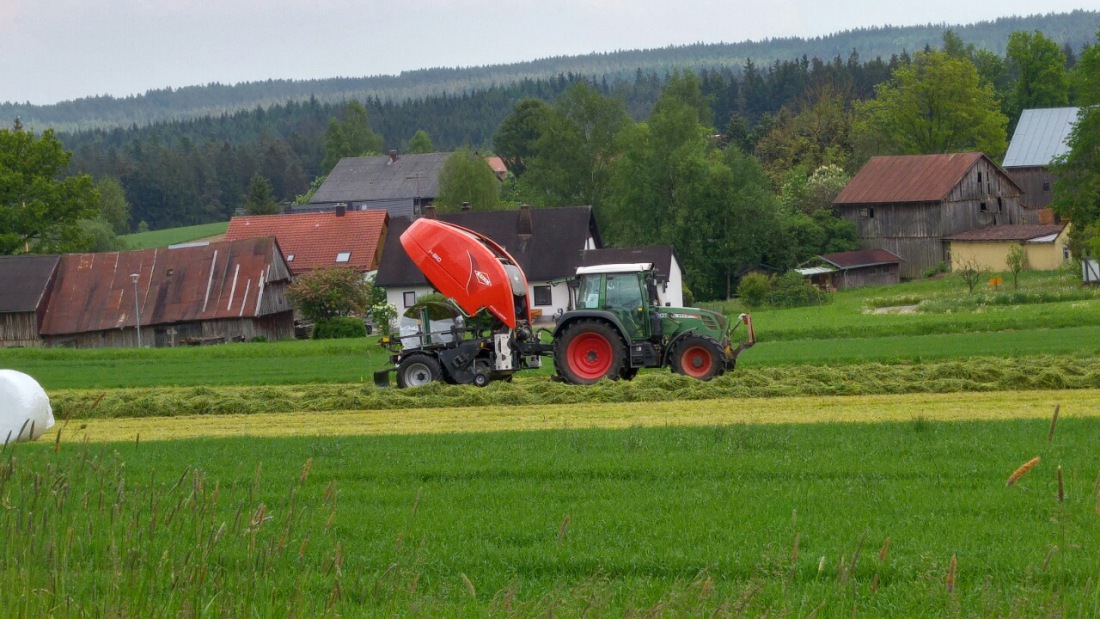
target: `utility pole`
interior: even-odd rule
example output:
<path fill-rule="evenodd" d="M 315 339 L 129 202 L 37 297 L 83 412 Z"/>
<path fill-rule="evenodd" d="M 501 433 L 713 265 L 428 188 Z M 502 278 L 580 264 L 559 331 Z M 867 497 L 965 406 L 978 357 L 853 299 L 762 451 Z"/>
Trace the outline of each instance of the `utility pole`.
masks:
<path fill-rule="evenodd" d="M 133 273 L 131 276 L 134 288 L 135 300 L 135 319 L 137 338 L 137 344 L 138 348 L 142 348 L 141 320 L 140 313 L 140 308 L 138 294 L 138 288 L 137 284 L 139 277 L 139 273 Z"/>

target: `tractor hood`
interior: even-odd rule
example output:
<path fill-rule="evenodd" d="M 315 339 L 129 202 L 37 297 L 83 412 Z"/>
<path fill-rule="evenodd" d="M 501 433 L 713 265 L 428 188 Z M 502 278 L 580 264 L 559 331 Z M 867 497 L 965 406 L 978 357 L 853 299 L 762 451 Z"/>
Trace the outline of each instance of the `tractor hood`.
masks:
<path fill-rule="evenodd" d="M 526 277 L 516 262 L 502 247 L 487 237 L 469 229 L 432 219 L 422 218 L 413 222 L 401 236 L 400 241 L 407 254 L 432 285 L 442 294 L 450 298 L 468 315 L 474 315 L 484 308 L 510 328 L 516 328 L 517 319 L 530 321 Z"/>

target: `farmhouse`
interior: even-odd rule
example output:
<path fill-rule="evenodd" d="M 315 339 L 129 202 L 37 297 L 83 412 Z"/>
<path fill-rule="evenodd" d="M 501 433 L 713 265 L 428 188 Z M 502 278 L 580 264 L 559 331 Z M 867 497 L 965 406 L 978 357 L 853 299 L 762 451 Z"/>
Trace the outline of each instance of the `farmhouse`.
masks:
<path fill-rule="evenodd" d="M 330 212 L 233 217 L 226 233 L 226 240 L 237 240 L 275 236 L 292 275 L 296 276 L 313 269 L 331 266 L 348 266 L 366 274 L 378 268 L 390 218 L 385 210 L 363 211 L 347 211 L 342 207 Z"/>
<path fill-rule="evenodd" d="M 399 155 L 392 151 L 390 155 L 362 157 L 347 157 L 340 160 L 317 190 L 308 205 L 291 207 L 295 213 L 304 212 L 333 211 L 341 204 L 351 211 L 383 209 L 392 217 L 412 217 L 421 215 L 425 206 L 432 204 L 439 191 L 439 173 L 450 153 L 440 153 Z"/>
<path fill-rule="evenodd" d="M 904 261 L 897 255 L 882 249 L 872 249 L 824 254 L 815 259 L 816 265 L 795 269 L 799 273 L 808 278 L 813 285 L 826 290 L 840 290 L 865 286 L 897 284 L 900 280 L 900 263 Z"/>
<path fill-rule="evenodd" d="M 871 158 L 833 202 L 838 215 L 856 223 L 863 249 L 885 249 L 903 259 L 899 269 L 900 277 L 908 279 L 920 277 L 924 271 L 950 261 L 943 238 L 962 232 L 992 225 L 1027 224 L 1037 223 L 1036 211 L 1023 205 L 1020 189 L 1003 170 L 981 152 L 932 155 L 884 156 Z"/>
<path fill-rule="evenodd" d="M 517 210 L 480 212 L 476 211 L 439 215 L 438 219 L 474 230 L 491 238 L 510 253 L 527 275 L 533 314 L 548 317 L 568 306 L 569 294 L 565 280 L 574 275 L 577 267 L 583 264 L 585 250 L 597 250 L 602 244 L 590 206 L 536 209 L 524 206 Z M 401 313 L 423 295 L 433 292 L 432 288 L 404 251 L 398 238 L 412 222 L 409 218 L 397 218 L 392 221 L 376 283 L 386 289 L 388 301 Z M 432 209 L 428 209 L 427 217 L 435 217 Z"/>
<path fill-rule="evenodd" d="M 1075 107 L 1024 110 L 1014 132 L 1003 163 L 1004 170 L 1021 189 L 1027 205 L 1035 209 L 1044 209 L 1051 203 L 1054 178 L 1049 166 L 1053 160 L 1069 151 L 1067 141 L 1077 119 L 1079 108 Z"/>
<path fill-rule="evenodd" d="M 187 343 L 203 343 L 245 340 L 260 336 L 273 340 L 293 337 L 292 309 L 284 293 L 290 274 L 275 238 L 268 237 L 179 247 L 61 256 L 40 332 L 47 345 L 84 348 L 136 346 L 138 342 L 137 325 L 144 346 L 171 346 Z"/>
<path fill-rule="evenodd" d="M 59 259 L 57 255 L 0 256 L 0 343 L 0 347 L 34 347 L 42 345 L 39 329 L 47 304 Z"/>
<path fill-rule="evenodd" d="M 1071 258 L 1068 243 L 1070 226 L 1066 224 L 1047 225 L 1014 225 L 986 227 L 957 234 L 947 237 L 953 271 L 969 267 L 989 271 L 1008 271 L 1007 259 L 1012 248 L 1018 246 L 1024 248 L 1024 270 L 1055 270 Z"/>

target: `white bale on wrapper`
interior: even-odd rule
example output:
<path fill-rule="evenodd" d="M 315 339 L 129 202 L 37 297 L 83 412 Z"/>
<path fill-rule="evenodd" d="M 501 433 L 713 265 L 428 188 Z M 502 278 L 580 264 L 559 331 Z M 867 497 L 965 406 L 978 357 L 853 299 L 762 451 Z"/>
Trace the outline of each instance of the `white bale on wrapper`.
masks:
<path fill-rule="evenodd" d="M 0 444 L 37 439 L 55 423 L 48 396 L 36 380 L 28 375 L 14 370 L 0 369 Z"/>

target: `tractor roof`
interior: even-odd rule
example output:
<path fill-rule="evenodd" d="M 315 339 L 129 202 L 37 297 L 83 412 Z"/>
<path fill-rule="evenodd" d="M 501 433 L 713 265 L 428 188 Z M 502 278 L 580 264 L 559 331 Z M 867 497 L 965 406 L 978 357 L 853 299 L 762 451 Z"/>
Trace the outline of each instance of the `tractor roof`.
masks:
<path fill-rule="evenodd" d="M 626 263 L 622 264 L 609 264 L 578 267 L 576 275 L 598 274 L 621 273 L 632 273 L 648 271 L 653 268 L 653 263 Z"/>

